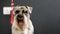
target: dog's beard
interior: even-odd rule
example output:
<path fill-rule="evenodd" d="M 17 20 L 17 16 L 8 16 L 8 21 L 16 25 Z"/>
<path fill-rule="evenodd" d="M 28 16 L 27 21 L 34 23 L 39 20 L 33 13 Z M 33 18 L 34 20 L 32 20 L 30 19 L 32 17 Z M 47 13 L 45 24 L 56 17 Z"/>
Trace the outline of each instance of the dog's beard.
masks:
<path fill-rule="evenodd" d="M 24 23 L 24 18 L 21 18 L 17 17 L 17 22 L 21 27 Z"/>
<path fill-rule="evenodd" d="M 27 20 L 28 22 L 27 17 L 24 13 L 23 17 L 25 17 L 20 19 L 21 18 L 17 18 L 17 14 L 16 16 L 15 14 L 14 23 L 16 23 L 17 26 L 22 30 L 26 29 L 24 28 L 29 26 L 26 24 L 28 23 Z"/>
<path fill-rule="evenodd" d="M 25 15 L 23 15 L 23 18 L 20 18 L 16 17 L 17 23 L 20 24 L 24 24 L 22 23 L 26 24 L 28 20 L 26 19 L 29 18 Z"/>
<path fill-rule="evenodd" d="M 16 17 L 16 22 L 21 31 L 23 31 L 24 23 L 24 18 L 19 18 L 17 15 Z"/>

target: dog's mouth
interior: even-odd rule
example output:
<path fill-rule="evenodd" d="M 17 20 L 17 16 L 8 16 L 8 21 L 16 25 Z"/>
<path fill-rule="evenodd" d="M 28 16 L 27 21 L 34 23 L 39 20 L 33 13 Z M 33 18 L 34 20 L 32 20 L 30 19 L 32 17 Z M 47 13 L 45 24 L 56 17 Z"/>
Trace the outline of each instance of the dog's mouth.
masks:
<path fill-rule="evenodd" d="M 24 22 L 24 18 L 21 16 L 17 16 L 17 20 L 18 24 L 23 24 Z"/>

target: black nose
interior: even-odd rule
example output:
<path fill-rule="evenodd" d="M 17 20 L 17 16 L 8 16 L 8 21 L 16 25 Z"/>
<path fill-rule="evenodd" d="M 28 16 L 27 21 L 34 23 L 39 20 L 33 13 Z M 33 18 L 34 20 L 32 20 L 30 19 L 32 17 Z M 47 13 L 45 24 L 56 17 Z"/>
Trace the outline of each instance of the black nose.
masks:
<path fill-rule="evenodd" d="M 19 15 L 16 17 L 20 18 L 23 18 L 23 15 Z"/>

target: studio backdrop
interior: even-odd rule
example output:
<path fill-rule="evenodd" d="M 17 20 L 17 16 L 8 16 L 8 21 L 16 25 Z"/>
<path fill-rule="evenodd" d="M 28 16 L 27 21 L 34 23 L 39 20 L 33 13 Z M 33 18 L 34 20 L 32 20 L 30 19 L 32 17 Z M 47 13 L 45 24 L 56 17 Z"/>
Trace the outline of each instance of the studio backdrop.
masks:
<path fill-rule="evenodd" d="M 32 14 L 31 15 L 31 19 L 34 26 L 34 34 L 60 34 L 60 0 L 14 0 L 15 6 L 19 5 L 22 6 L 22 5 L 27 6 L 32 6 L 33 8 Z M 3 7 L 10 7 L 11 5 L 11 0 L 0 0 L 0 34 L 11 34 L 11 26 L 10 19 L 10 15 L 3 15 Z"/>

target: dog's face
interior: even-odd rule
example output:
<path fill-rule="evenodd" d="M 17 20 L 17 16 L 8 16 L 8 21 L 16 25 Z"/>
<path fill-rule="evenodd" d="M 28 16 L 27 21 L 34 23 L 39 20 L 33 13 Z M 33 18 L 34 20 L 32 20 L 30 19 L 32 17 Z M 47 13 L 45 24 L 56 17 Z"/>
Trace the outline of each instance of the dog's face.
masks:
<path fill-rule="evenodd" d="M 25 6 L 16 6 L 14 9 L 14 16 L 18 24 L 23 25 L 24 21 L 24 14 L 28 19 L 28 14 L 31 14 L 32 8 L 33 7 Z"/>

